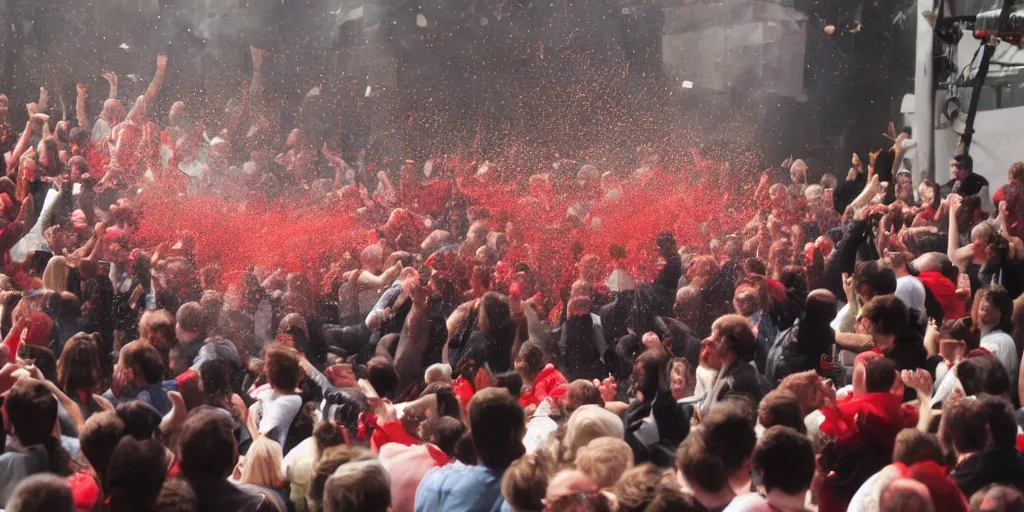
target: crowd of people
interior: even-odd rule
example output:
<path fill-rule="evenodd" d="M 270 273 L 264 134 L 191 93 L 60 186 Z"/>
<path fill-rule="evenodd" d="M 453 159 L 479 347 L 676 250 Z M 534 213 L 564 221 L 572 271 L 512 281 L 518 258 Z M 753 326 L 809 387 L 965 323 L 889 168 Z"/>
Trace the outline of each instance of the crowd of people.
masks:
<path fill-rule="evenodd" d="M 687 176 L 668 167 L 655 148 L 640 148 L 637 169 L 605 169 L 561 159 L 530 175 L 503 172 L 501 162 L 468 165 L 446 155 L 389 169 L 362 153 L 351 165 L 301 128 L 286 133 L 261 96 L 262 50 L 252 49 L 253 79 L 215 124 L 175 102 L 163 127 L 155 111 L 168 60 L 160 56 L 155 77 L 126 113 L 114 73 L 103 74 L 112 87 L 98 117 L 89 115 L 89 89 L 79 85 L 75 118 L 53 122 L 45 89 L 20 134 L 9 125 L 9 99 L 0 94 L 0 251 L 4 255 L 0 289 L 0 383 L 4 427 L 0 458 L 0 508 L 10 511 L 397 511 L 1024 511 L 1024 408 L 1024 241 L 1024 161 L 1008 169 L 1008 184 L 993 192 L 965 154 L 951 160 L 949 183 L 913 182 L 912 134 L 906 129 L 891 147 L 852 157 L 848 173 L 812 173 L 805 161 L 791 159 L 770 170 L 729 210 L 706 212 L 695 228 L 636 198 L 687 193 Z M 297 218 L 347 216 L 357 236 L 280 269 L 241 260 L 198 230 L 152 213 L 166 197 L 178 198 L 182 218 L 191 200 L 214 197 L 236 212 L 252 208 L 256 198 L 287 198 Z M 629 213 L 631 232 L 614 229 L 613 211 Z M 695 154 L 692 166 L 715 167 Z"/>

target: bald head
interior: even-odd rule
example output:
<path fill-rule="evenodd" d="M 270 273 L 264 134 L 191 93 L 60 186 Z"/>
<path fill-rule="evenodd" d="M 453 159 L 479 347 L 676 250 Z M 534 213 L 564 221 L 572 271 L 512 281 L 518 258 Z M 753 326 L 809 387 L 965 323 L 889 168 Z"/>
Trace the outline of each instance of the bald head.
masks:
<path fill-rule="evenodd" d="M 929 252 L 920 256 L 913 261 L 913 265 L 916 270 L 920 272 L 934 271 L 937 272 L 941 272 L 945 264 L 949 259 L 947 255 L 936 252 Z"/>
<path fill-rule="evenodd" d="M 806 303 L 806 317 L 808 321 L 818 321 L 826 323 L 830 322 L 836 315 L 838 311 L 838 303 L 837 299 L 833 293 L 826 289 L 817 289 L 809 292 Z"/>
<path fill-rule="evenodd" d="M 935 510 L 928 488 L 922 483 L 916 480 L 904 478 L 891 481 L 883 490 L 879 502 L 881 512 L 895 512 L 908 511 L 931 512 Z"/>

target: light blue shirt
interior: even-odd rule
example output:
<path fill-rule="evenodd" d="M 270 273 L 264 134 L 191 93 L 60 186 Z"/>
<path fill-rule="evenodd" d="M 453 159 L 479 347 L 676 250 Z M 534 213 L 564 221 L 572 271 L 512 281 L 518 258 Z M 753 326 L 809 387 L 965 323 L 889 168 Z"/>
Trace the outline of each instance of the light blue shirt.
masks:
<path fill-rule="evenodd" d="M 430 470 L 422 479 L 417 489 L 415 497 L 415 512 L 430 512 L 434 511 L 455 512 L 500 512 L 505 502 L 501 494 L 501 472 L 481 465 L 469 466 L 458 461 L 445 466 Z"/>

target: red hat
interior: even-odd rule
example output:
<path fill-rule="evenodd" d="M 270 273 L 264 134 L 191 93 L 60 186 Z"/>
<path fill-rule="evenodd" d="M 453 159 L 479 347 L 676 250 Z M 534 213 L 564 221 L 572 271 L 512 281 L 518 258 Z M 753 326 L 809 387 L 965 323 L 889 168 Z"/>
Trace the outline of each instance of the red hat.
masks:
<path fill-rule="evenodd" d="M 84 473 L 76 473 L 67 478 L 67 482 L 72 493 L 76 511 L 87 511 L 92 510 L 99 501 L 102 494 L 99 486 L 94 478 Z"/>
<path fill-rule="evenodd" d="M 944 467 L 931 460 L 926 460 L 907 466 L 901 463 L 895 463 L 905 478 L 911 478 L 920 482 L 927 487 L 934 503 L 936 512 L 967 512 L 968 506 L 965 498 L 956 484 L 948 476 Z"/>

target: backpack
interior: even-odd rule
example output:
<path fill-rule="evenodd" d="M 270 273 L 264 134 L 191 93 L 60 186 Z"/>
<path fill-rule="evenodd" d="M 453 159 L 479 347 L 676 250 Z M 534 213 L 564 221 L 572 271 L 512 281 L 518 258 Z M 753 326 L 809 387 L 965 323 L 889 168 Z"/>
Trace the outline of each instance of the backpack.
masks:
<path fill-rule="evenodd" d="M 799 320 L 793 326 L 776 336 L 769 349 L 766 361 L 765 376 L 773 387 L 778 385 L 783 378 L 804 368 L 816 366 L 811 363 L 808 355 L 799 352 L 797 345 L 797 340 L 799 332 Z"/>

